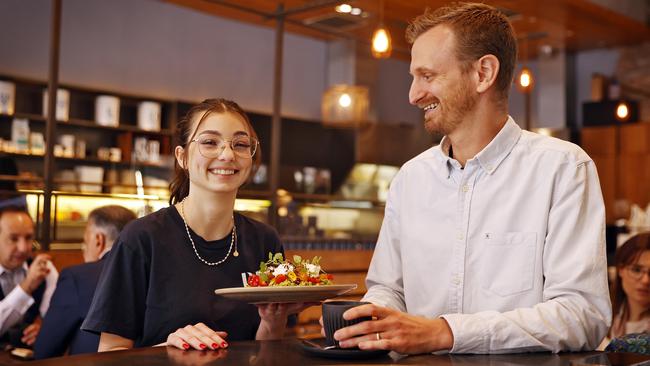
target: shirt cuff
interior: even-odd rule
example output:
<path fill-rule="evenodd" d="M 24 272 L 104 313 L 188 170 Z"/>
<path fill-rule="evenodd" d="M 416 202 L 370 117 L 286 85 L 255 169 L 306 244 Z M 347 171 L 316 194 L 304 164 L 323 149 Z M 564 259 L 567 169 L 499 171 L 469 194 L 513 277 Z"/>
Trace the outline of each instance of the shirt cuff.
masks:
<path fill-rule="evenodd" d="M 453 334 L 453 346 L 449 353 L 487 353 L 489 348 L 488 346 L 489 338 L 487 328 L 485 322 L 475 322 L 470 320 L 466 314 L 445 314 L 440 317 L 446 320 Z"/>
<path fill-rule="evenodd" d="M 4 302 L 9 305 L 10 308 L 14 309 L 22 315 L 28 310 L 31 305 L 35 302 L 31 295 L 27 294 L 19 284 L 8 294 L 3 301 Z"/>

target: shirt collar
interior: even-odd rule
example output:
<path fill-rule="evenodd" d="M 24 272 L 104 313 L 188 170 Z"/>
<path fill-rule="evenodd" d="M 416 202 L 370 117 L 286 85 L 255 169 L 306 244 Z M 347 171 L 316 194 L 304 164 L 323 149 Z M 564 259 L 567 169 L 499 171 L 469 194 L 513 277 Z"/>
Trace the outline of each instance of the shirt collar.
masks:
<path fill-rule="evenodd" d="M 481 166 L 488 174 L 492 174 L 514 147 L 521 135 L 522 130 L 509 115 L 507 121 L 499 132 L 487 146 L 475 156 Z M 450 174 L 453 168 L 460 168 L 460 164 L 455 160 L 449 157 L 449 152 L 451 145 L 449 137 L 445 136 L 441 139 L 439 153 L 437 156 L 440 161 L 445 162 Z"/>
<path fill-rule="evenodd" d="M 499 132 L 487 146 L 480 152 L 476 156 L 483 169 L 489 174 L 492 174 L 509 154 L 517 143 L 522 133 L 521 129 L 509 115 L 507 121 Z"/>
<path fill-rule="evenodd" d="M 3 266 L 0 263 L 0 275 L 1 275 L 6 272 L 14 272 L 12 271 L 7 269 Z M 26 271 L 28 270 L 28 266 L 26 262 L 26 261 L 22 263 L 22 268 Z"/>

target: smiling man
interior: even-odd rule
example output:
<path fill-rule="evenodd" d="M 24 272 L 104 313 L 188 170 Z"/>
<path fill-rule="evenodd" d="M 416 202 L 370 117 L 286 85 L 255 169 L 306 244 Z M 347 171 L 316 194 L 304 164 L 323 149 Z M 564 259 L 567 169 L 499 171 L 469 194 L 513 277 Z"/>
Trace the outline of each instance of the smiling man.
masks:
<path fill-rule="evenodd" d="M 363 300 L 373 303 L 349 310 L 344 316 L 348 319 L 370 315 L 378 318 L 339 330 L 335 335 L 343 347 L 358 346 L 362 349 L 389 349 L 404 353 L 420 353 L 444 350 L 456 353 L 496 353 L 538 351 L 593 350 L 605 335 L 611 320 L 611 306 L 608 294 L 604 238 L 604 207 L 595 165 L 586 153 L 574 144 L 522 130 L 508 114 L 508 94 L 512 83 L 517 51 L 513 30 L 506 17 L 488 5 L 464 3 L 429 11 L 414 20 L 407 30 L 407 37 L 412 43 L 410 71 L 413 79 L 409 96 L 410 102 L 423 110 L 426 130 L 446 135 L 438 146 L 433 147 L 405 164 L 391 184 L 384 220 L 367 278 L 368 291 Z"/>
<path fill-rule="evenodd" d="M 10 206 L 0 209 L 0 337 L 0 341 L 9 342 L 14 346 L 32 346 L 40 329 L 41 318 L 47 310 L 56 282 L 58 274 L 46 254 L 39 254 L 32 260 L 32 249 L 34 237 L 34 226 L 31 218 L 24 208 Z"/>

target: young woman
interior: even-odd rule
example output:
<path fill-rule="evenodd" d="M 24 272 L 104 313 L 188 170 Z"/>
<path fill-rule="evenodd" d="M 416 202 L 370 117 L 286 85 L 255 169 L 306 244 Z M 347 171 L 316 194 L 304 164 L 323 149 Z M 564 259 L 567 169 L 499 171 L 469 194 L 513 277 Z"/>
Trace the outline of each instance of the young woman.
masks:
<path fill-rule="evenodd" d="M 125 228 L 110 255 L 99 282 L 93 302 L 82 328 L 101 333 L 99 351 L 104 351 L 154 345 L 163 343 L 182 349 L 214 349 L 227 347 L 226 336 L 230 340 L 281 338 L 286 326 L 288 314 L 301 310 L 302 304 L 272 304 L 258 307 L 218 297 L 212 292 L 218 288 L 242 286 L 241 273 L 257 271 L 260 262 L 267 260 L 269 252 L 283 252 L 276 231 L 270 227 L 233 211 L 237 190 L 245 183 L 260 160 L 259 143 L 248 117 L 236 103 L 221 99 L 209 99 L 193 107 L 177 126 L 178 145 L 175 149 L 176 164 L 175 177 L 171 185 L 171 206 L 135 221 Z"/>
<path fill-rule="evenodd" d="M 600 346 L 605 346 L 611 339 L 634 333 L 650 332 L 650 232 L 636 235 L 628 240 L 616 250 L 615 261 L 618 275 L 613 288 L 614 295 L 613 302 L 613 321 L 608 337 Z"/>

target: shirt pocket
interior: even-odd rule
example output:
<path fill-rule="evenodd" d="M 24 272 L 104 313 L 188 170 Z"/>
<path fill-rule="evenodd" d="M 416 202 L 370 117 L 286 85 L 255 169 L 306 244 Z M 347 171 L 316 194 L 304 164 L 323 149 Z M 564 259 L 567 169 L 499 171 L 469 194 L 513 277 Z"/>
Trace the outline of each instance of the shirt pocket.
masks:
<path fill-rule="evenodd" d="M 483 238 L 484 248 L 484 256 L 481 268 L 481 275 L 482 287 L 500 296 L 507 296 L 531 290 L 533 285 L 536 250 L 536 232 L 506 232 L 504 233 L 485 233 Z"/>

